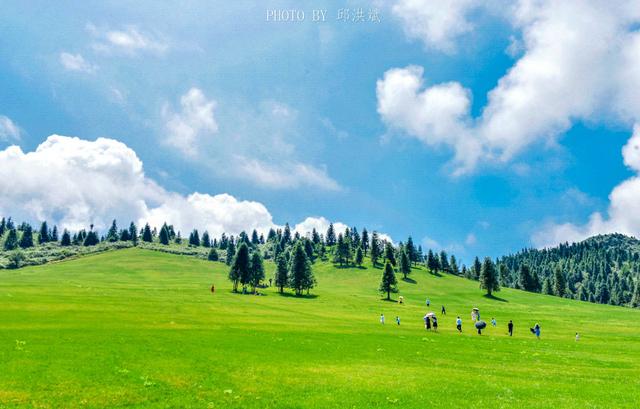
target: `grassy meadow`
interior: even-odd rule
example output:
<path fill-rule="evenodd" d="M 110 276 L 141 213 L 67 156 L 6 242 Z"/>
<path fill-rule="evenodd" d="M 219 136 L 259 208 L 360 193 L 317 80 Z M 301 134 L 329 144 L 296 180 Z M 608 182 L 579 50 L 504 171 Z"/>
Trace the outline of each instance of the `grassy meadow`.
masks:
<path fill-rule="evenodd" d="M 227 277 L 228 267 L 223 263 L 135 248 L 131 248 L 15 270 L 0 270 L 0 408 L 305 408 L 432 408 L 640 408 L 640 310 L 599 305 L 506 289 L 496 293 L 497 298 L 485 298 L 477 283 L 453 276 L 431 274 L 415 267 L 407 283 L 398 276 L 400 292 L 406 304 L 383 301 L 377 290 L 382 272 L 380 268 L 337 268 L 333 264 L 318 262 L 313 267 L 319 285 L 305 298 L 277 294 L 275 287 L 264 289 L 265 296 L 233 294 Z M 477 336 L 470 318 L 470 308 L 479 306 L 484 321 L 496 317 L 499 325 Z M 438 333 L 424 331 L 422 317 L 428 310 L 438 313 L 440 325 Z M 527 329 L 539 321 L 542 337 L 538 341 Z M 515 335 L 510 339 L 505 328 L 509 318 L 515 322 Z M 463 318 L 463 333 L 458 335 L 455 325 L 456 314 Z M 267 278 L 272 276 L 274 265 L 267 262 Z M 385 314 L 387 324 L 379 324 L 380 312 Z M 582 335 L 579 343 L 574 340 L 576 330 Z M 393 321 L 397 314 L 401 319 L 400 327 Z M 431 309 L 426 307 L 425 298 L 430 297 Z M 448 315 L 439 314 L 444 303 Z M 210 292 L 211 283 L 216 285 L 215 295 Z"/>

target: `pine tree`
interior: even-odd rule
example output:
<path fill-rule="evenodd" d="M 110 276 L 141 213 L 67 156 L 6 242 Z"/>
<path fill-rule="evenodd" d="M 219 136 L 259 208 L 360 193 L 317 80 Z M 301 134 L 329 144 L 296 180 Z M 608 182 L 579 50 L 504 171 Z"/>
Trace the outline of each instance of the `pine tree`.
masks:
<path fill-rule="evenodd" d="M 4 217 L 2 217 L 2 219 L 0 221 L 0 239 L 1 239 L 7 229 L 6 225 L 6 221 Z"/>
<path fill-rule="evenodd" d="M 15 250 L 18 246 L 18 241 L 17 232 L 15 228 L 8 229 L 9 233 L 7 235 L 7 237 L 4 244 L 4 250 L 8 251 Z"/>
<path fill-rule="evenodd" d="M 210 237 L 208 231 L 205 230 L 202 236 L 201 242 L 202 246 L 207 248 L 211 247 L 211 242 Z"/>
<path fill-rule="evenodd" d="M 351 257 L 351 251 L 349 243 L 342 234 L 338 234 L 337 244 L 334 251 L 335 253 L 335 257 L 334 262 L 338 262 L 341 267 L 346 263 L 348 263 L 348 261 Z"/>
<path fill-rule="evenodd" d="M 227 244 L 226 256 L 225 257 L 225 263 L 230 266 L 235 255 L 236 250 L 235 249 L 235 244 L 231 241 L 230 240 Z"/>
<path fill-rule="evenodd" d="M 509 286 L 509 279 L 510 275 L 508 267 L 504 264 L 499 264 L 498 268 L 499 274 L 499 281 L 501 286 L 505 287 Z"/>
<path fill-rule="evenodd" d="M 357 266 L 361 266 L 363 262 L 364 258 L 364 253 L 362 247 L 363 246 L 361 246 L 357 248 L 356 252 L 355 263 Z"/>
<path fill-rule="evenodd" d="M 250 275 L 249 282 L 252 288 L 254 293 L 255 293 L 256 288 L 265 277 L 264 267 L 262 258 L 259 251 L 254 251 L 251 257 Z"/>
<path fill-rule="evenodd" d="M 491 296 L 493 292 L 501 290 L 498 281 L 498 276 L 495 265 L 490 257 L 486 257 L 482 265 L 479 279 L 480 281 L 480 289 L 486 289 L 487 295 Z"/>
<path fill-rule="evenodd" d="M 106 238 L 106 240 L 110 242 L 114 242 L 118 241 L 119 236 L 118 235 L 118 231 L 117 227 L 116 220 L 114 219 L 111 226 L 108 231 Z"/>
<path fill-rule="evenodd" d="M 560 297 L 564 297 L 566 293 L 567 288 L 567 284 L 566 279 L 562 271 L 559 266 L 555 268 L 554 273 L 553 288 L 554 294 Z M 535 289 L 530 289 L 533 290 Z"/>
<path fill-rule="evenodd" d="M 166 224 L 167 223 L 164 223 L 160 230 L 159 237 L 159 242 L 164 245 L 168 245 L 169 244 L 170 236 L 168 228 Z"/>
<path fill-rule="evenodd" d="M 451 272 L 454 275 L 460 275 L 460 271 L 458 265 L 455 255 L 451 254 L 449 264 Z"/>
<path fill-rule="evenodd" d="M 330 224 L 327 231 L 325 239 L 327 247 L 328 246 L 332 246 L 336 244 L 336 239 L 335 230 L 332 222 Z"/>
<path fill-rule="evenodd" d="M 275 285 L 279 288 L 279 292 L 282 293 L 285 286 L 287 286 L 289 281 L 287 263 L 285 258 L 283 255 L 279 255 L 276 260 Z"/>
<path fill-rule="evenodd" d="M 71 237 L 69 232 L 66 228 L 65 230 L 64 228 L 60 244 L 62 246 L 70 246 L 71 244 Z"/>
<path fill-rule="evenodd" d="M 449 272 L 450 274 L 450 267 L 447 254 L 443 249 L 440 253 L 439 259 L 440 269 L 444 272 Z"/>
<path fill-rule="evenodd" d="M 553 295 L 553 290 L 551 282 L 548 276 L 543 279 L 542 290 L 540 291 L 544 294 L 549 295 Z"/>
<path fill-rule="evenodd" d="M 378 263 L 378 259 L 380 258 L 381 254 L 380 243 L 377 232 L 374 231 L 372 234 L 370 251 L 372 263 L 374 267 L 376 267 Z"/>
<path fill-rule="evenodd" d="M 137 228 L 133 221 L 130 223 L 129 230 L 129 238 L 133 243 L 134 246 L 136 246 L 138 241 L 138 237 Z"/>
<path fill-rule="evenodd" d="M 100 240 L 97 234 L 93 229 L 93 225 L 90 225 L 90 230 L 84 237 L 83 245 L 86 247 L 88 246 L 92 246 L 97 245 L 100 241 Z"/>
<path fill-rule="evenodd" d="M 213 247 L 209 250 L 208 257 L 207 257 L 209 261 L 217 261 L 219 260 L 219 256 L 217 250 Z"/>
<path fill-rule="evenodd" d="M 147 242 L 152 242 L 153 240 L 151 229 L 148 223 L 146 223 L 143 230 L 142 237 L 142 241 Z"/>
<path fill-rule="evenodd" d="M 57 242 L 58 240 L 58 230 L 56 225 L 54 225 L 53 229 L 50 236 L 50 241 Z"/>
<path fill-rule="evenodd" d="M 239 283 L 246 284 L 250 275 L 251 264 L 250 262 L 249 249 L 244 243 L 239 246 L 237 254 L 234 256 L 233 261 L 229 274 L 229 278 L 233 284 L 233 291 L 237 293 L 238 285 Z"/>
<path fill-rule="evenodd" d="M 41 225 L 38 238 L 38 242 L 39 244 L 43 244 L 49 242 L 50 240 L 49 232 L 48 228 L 47 223 L 46 221 L 43 221 Z"/>
<path fill-rule="evenodd" d="M 406 250 L 408 256 L 411 263 L 414 263 L 414 266 L 418 261 L 418 253 L 411 236 L 409 236 L 407 240 L 407 242 L 405 246 L 405 252 Z"/>
<path fill-rule="evenodd" d="M 523 264 L 520 266 L 517 285 L 518 285 L 518 288 L 527 291 L 532 291 L 533 289 L 532 277 L 528 266 Z"/>
<path fill-rule="evenodd" d="M 200 239 L 199 234 L 197 229 L 194 229 L 190 235 L 189 238 L 189 245 L 192 246 L 199 247 L 201 242 L 200 243 Z"/>
<path fill-rule="evenodd" d="M 476 257 L 475 256 L 474 263 L 471 270 L 472 276 L 473 279 L 478 280 L 481 272 L 481 269 L 482 265 L 478 257 Z"/>
<path fill-rule="evenodd" d="M 401 271 L 406 281 L 407 277 L 411 272 L 411 261 L 406 248 L 401 252 L 400 259 L 400 271 Z"/>
<path fill-rule="evenodd" d="M 436 273 L 439 269 L 439 265 L 438 258 L 436 257 L 431 249 L 430 248 L 427 254 L 427 266 L 431 273 Z"/>
<path fill-rule="evenodd" d="M 24 226 L 23 224 L 23 230 L 22 235 L 18 244 L 20 248 L 25 249 L 25 248 L 29 248 L 34 246 L 33 239 L 33 235 L 32 228 L 29 224 L 25 224 Z"/>
<path fill-rule="evenodd" d="M 294 290 L 296 295 L 300 296 L 304 290 L 310 290 L 315 284 L 315 280 L 310 265 L 303 247 L 301 243 L 297 243 L 294 247 L 292 251 L 289 277 L 290 281 L 289 286 Z"/>
<path fill-rule="evenodd" d="M 390 292 L 397 292 L 397 281 L 394 270 L 392 265 L 387 261 L 385 265 L 380 285 L 379 290 L 382 293 L 386 293 L 387 295 L 386 299 L 390 301 Z"/>
<path fill-rule="evenodd" d="M 178 231 L 174 240 L 174 241 L 176 244 L 180 244 L 182 243 L 182 239 L 180 231 Z"/>
<path fill-rule="evenodd" d="M 640 279 L 637 279 L 636 282 L 630 304 L 630 306 L 635 308 L 640 307 Z"/>
<path fill-rule="evenodd" d="M 361 234 L 361 244 L 364 255 L 365 257 L 367 254 L 368 249 L 369 251 L 370 245 L 369 240 L 369 236 L 368 232 L 366 228 L 363 228 L 363 230 Z"/>
<path fill-rule="evenodd" d="M 283 239 L 285 245 L 291 243 L 292 239 L 290 227 L 288 223 L 286 223 L 284 228 L 283 235 L 282 239 Z"/>
<path fill-rule="evenodd" d="M 397 262 L 394 249 L 391 243 L 386 241 L 384 251 L 384 259 L 389 262 L 395 267 L 397 263 Z"/>

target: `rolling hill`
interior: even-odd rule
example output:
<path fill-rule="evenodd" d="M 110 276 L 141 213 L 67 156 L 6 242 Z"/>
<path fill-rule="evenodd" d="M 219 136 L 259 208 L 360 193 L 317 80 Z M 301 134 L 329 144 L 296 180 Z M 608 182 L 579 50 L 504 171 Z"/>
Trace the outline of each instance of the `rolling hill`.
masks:
<path fill-rule="evenodd" d="M 640 310 L 577 301 L 505 288 L 493 298 L 484 297 L 476 282 L 450 275 L 434 275 L 415 267 L 408 281 L 398 280 L 405 305 L 383 301 L 377 291 L 382 270 L 365 263 L 365 268 L 338 268 L 324 261 L 313 265 L 318 284 L 309 297 L 280 296 L 273 287 L 264 289 L 264 296 L 233 294 L 227 277 L 228 267 L 222 263 L 130 247 L 38 266 L 0 272 L 0 408 L 211 408 L 226 407 L 333 408 L 416 407 L 636 408 L 640 406 Z M 478 335 L 473 329 L 469 314 L 471 307 L 479 307 L 485 320 L 495 317 L 499 325 Z M 423 325 L 427 296 L 440 319 L 439 333 L 425 331 Z M 539 321 L 543 331 L 539 341 L 527 329 Z M 514 337 L 506 335 L 506 324 L 511 318 L 515 324 Z M 462 335 L 455 330 L 456 314 L 464 320 Z M 273 263 L 266 264 L 268 278 L 273 275 Z M 377 320 L 382 312 L 388 319 L 384 326 Z M 440 316 L 440 305 L 446 305 L 447 316 Z M 579 342 L 574 339 L 576 331 L 582 335 Z M 392 319 L 401 317 L 400 327 Z"/>

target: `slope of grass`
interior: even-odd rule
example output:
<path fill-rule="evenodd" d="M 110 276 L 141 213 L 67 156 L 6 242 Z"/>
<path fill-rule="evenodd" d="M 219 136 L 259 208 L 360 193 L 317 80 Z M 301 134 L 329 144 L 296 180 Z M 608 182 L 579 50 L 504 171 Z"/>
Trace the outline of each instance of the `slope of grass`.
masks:
<path fill-rule="evenodd" d="M 496 294 L 500 299 L 484 298 L 476 283 L 453 276 L 433 276 L 418 268 L 411 275 L 415 283 L 399 281 L 405 305 L 383 301 L 376 292 L 382 270 L 370 267 L 342 269 L 320 262 L 313 267 L 319 284 L 308 299 L 278 295 L 273 288 L 265 289 L 265 296 L 231 294 L 225 264 L 139 249 L 124 249 L 36 267 L 0 271 L 0 408 L 84 408 L 125 407 L 129 408 L 306 407 L 328 408 L 423 407 L 640 408 L 640 314 L 637 310 L 578 302 L 506 289 Z M 427 296 L 432 302 L 431 309 L 440 315 L 440 305 L 445 304 L 448 314 L 440 318 L 440 333 L 425 332 L 422 321 Z M 472 329 L 469 312 L 476 305 L 487 321 L 495 317 L 499 324 L 478 336 Z M 542 328 L 542 340 L 537 340 L 527 330 L 538 321 Z M 457 313 L 464 319 L 463 334 L 457 334 L 454 323 Z M 516 323 L 514 338 L 506 336 L 506 324 L 510 318 Z M 388 323 L 382 327 L 377 320 L 383 311 Z M 403 323 L 398 327 L 392 320 L 399 315 Z M 573 340 L 576 330 L 583 336 L 579 342 Z M 273 264 L 267 264 L 267 278 L 272 274 Z M 213 282 L 217 293 L 208 291 Z"/>

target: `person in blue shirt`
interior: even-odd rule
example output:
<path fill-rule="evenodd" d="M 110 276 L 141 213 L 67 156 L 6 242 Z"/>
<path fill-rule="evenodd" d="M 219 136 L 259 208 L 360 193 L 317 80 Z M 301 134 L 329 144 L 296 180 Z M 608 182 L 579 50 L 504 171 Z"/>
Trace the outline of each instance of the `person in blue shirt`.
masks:
<path fill-rule="evenodd" d="M 462 331 L 462 321 L 460 317 L 458 316 L 456 320 L 456 327 L 460 334 Z"/>
<path fill-rule="evenodd" d="M 396 321 L 397 325 L 400 325 L 401 322 L 399 316 L 396 316 Z"/>

